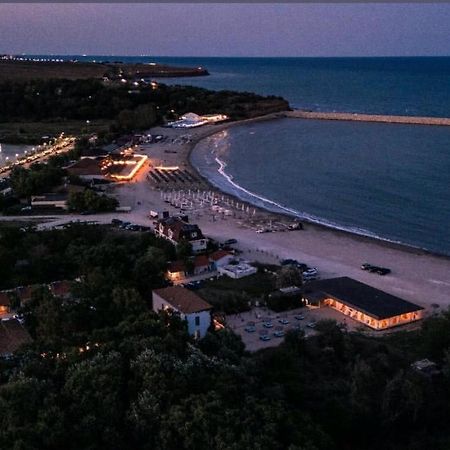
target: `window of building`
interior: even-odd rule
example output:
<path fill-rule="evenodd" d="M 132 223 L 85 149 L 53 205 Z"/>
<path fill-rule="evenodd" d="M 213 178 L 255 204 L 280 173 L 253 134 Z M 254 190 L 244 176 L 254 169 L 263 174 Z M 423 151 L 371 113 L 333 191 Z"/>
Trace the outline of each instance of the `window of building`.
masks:
<path fill-rule="evenodd" d="M 197 316 L 195 318 L 195 326 L 200 326 L 200 318 L 201 317 Z"/>

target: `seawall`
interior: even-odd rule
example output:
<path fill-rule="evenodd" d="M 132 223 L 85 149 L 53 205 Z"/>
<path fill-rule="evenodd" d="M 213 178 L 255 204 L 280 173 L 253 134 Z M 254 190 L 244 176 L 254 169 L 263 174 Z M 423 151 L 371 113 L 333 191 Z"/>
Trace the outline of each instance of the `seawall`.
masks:
<path fill-rule="evenodd" d="M 388 123 L 407 124 L 430 125 L 446 126 L 450 126 L 450 118 L 427 117 L 407 116 L 381 115 L 332 112 L 317 112 L 297 110 L 286 112 L 287 117 L 307 119 L 324 120 L 358 121 L 367 122 L 377 122 Z"/>

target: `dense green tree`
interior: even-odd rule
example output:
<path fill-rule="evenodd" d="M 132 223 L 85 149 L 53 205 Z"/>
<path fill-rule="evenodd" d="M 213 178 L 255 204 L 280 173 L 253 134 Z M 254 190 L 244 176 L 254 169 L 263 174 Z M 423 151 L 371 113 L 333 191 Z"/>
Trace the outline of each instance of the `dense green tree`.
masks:
<path fill-rule="evenodd" d="M 91 189 L 87 189 L 82 192 L 74 192 L 70 194 L 67 203 L 69 210 L 79 212 L 87 211 L 92 212 L 103 212 L 114 211 L 119 203 L 115 198 L 109 197 L 103 194 L 100 195 Z"/>
<path fill-rule="evenodd" d="M 285 266 L 280 269 L 277 273 L 277 279 L 276 281 L 277 287 L 281 288 L 295 286 L 302 286 L 302 274 L 300 270 L 293 266 Z"/>
<path fill-rule="evenodd" d="M 28 169 L 18 166 L 14 167 L 10 176 L 11 186 L 15 194 L 20 197 L 28 197 L 32 195 L 41 194 L 49 191 L 54 187 L 60 184 L 63 176 L 65 172 L 61 168 L 45 164 L 35 163 Z"/>

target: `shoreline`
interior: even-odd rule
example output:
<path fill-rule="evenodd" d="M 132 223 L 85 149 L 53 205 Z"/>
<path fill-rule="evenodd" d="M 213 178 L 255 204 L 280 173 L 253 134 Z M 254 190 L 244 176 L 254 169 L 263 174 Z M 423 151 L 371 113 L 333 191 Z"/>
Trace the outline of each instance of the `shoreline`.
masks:
<path fill-rule="evenodd" d="M 245 207 L 250 204 L 239 199 L 237 205 L 235 196 L 223 194 L 205 178 L 197 173 L 189 158 L 193 149 L 203 139 L 230 127 L 285 116 L 281 114 L 273 114 L 255 119 L 207 126 L 190 131 L 155 127 L 149 132 L 168 136 L 162 143 L 143 144 L 140 151 L 149 157 L 151 164 L 138 174 L 133 182 L 116 184 L 106 191 L 114 196 L 123 206 L 131 206 L 128 213 L 113 213 L 88 216 L 71 214 L 53 218 L 43 217 L 39 229 L 53 228 L 71 221 L 109 223 L 116 218 L 140 225 L 149 226 L 149 211 L 167 211 L 171 214 L 179 214 L 182 202 L 190 202 L 186 210 L 192 222 L 197 224 L 205 235 L 219 243 L 234 237 L 237 241 L 236 247 L 245 260 L 278 265 L 281 260 L 291 258 L 318 268 L 319 276 L 324 279 L 347 276 L 391 294 L 425 307 L 430 315 L 450 307 L 450 258 L 423 250 L 359 235 L 304 221 L 305 230 L 288 230 L 288 226 L 294 222 L 293 218 L 285 214 L 269 212 L 260 207 Z M 183 172 L 190 172 L 196 180 L 191 183 L 152 180 L 149 174 L 152 166 L 178 167 Z M 393 271 L 387 276 L 381 276 L 361 270 L 361 264 L 366 263 L 389 268 Z M 228 213 L 217 212 L 213 207 L 214 197 L 222 209 L 226 209 Z M 259 234 L 254 231 L 268 227 L 277 231 Z M 13 217 L 0 217 L 2 221 L 18 220 Z"/>
<path fill-rule="evenodd" d="M 332 232 L 339 236 L 345 236 L 360 240 L 361 242 L 374 243 L 393 249 L 404 251 L 416 255 L 428 255 L 444 259 L 450 262 L 450 255 L 434 251 L 410 244 L 395 241 L 379 236 L 375 236 L 340 228 L 340 227 L 318 222 L 308 218 L 300 217 L 293 212 L 291 213 L 281 211 L 284 207 L 276 206 L 280 211 L 275 211 L 263 206 L 242 198 L 237 194 L 224 191 L 221 187 L 216 185 L 211 179 L 203 175 L 192 162 L 191 157 L 195 149 L 202 141 L 234 126 L 240 126 L 257 122 L 275 120 L 283 118 L 302 119 L 308 120 L 307 118 L 295 115 L 296 111 L 285 111 L 240 121 L 230 122 L 216 126 L 218 128 L 210 129 L 204 133 L 199 132 L 197 136 L 194 137 L 189 145 L 188 151 L 184 163 L 204 181 L 212 189 L 217 191 L 246 205 L 268 214 L 273 215 L 274 218 L 281 217 L 299 221 L 310 227 L 323 231 Z M 256 194 L 246 191 L 243 187 L 238 187 L 250 195 L 259 198 Z M 325 116 L 322 120 L 350 120 L 345 118 L 333 119 L 325 119 Z M 270 203 L 273 201 L 264 198 L 260 201 Z M 403 123 L 401 122 L 383 122 L 386 123 Z M 388 116 L 391 117 L 407 117 L 405 116 Z M 310 117 L 310 119 L 318 119 L 315 117 Z M 367 120 L 369 121 L 378 122 L 375 120 Z M 428 124 L 419 123 L 423 126 Z M 323 113 L 326 114 L 335 114 L 333 113 Z M 450 119 L 447 119 L 449 123 L 450 126 Z"/>

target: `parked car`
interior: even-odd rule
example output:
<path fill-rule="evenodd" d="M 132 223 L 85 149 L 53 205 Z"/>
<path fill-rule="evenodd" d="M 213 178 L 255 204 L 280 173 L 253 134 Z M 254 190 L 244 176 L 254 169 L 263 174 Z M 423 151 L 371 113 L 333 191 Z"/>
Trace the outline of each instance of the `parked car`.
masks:
<path fill-rule="evenodd" d="M 284 331 L 280 330 L 281 331 L 277 331 L 273 333 L 274 336 L 279 338 L 284 337 Z"/>
<path fill-rule="evenodd" d="M 305 319 L 304 315 L 300 314 L 294 316 L 296 320 L 303 320 Z"/>
<path fill-rule="evenodd" d="M 266 328 L 272 328 L 273 326 L 274 325 L 270 322 L 266 322 L 262 325 Z"/>
<path fill-rule="evenodd" d="M 361 269 L 367 271 L 369 271 L 371 273 L 376 273 L 383 276 L 388 274 L 391 273 L 391 270 L 387 268 L 383 267 L 375 266 L 368 263 L 364 263 L 361 265 Z"/>
<path fill-rule="evenodd" d="M 291 259 L 285 259 L 280 262 L 280 263 L 282 266 L 287 265 L 294 265 L 298 264 L 298 261 Z"/>
<path fill-rule="evenodd" d="M 279 323 L 283 324 L 284 325 L 285 325 L 289 324 L 289 320 L 285 319 L 287 318 L 281 318 L 283 319 L 279 319 Z"/>
<path fill-rule="evenodd" d="M 318 274 L 318 272 L 317 268 L 308 268 L 303 272 L 303 276 L 314 276 Z"/>
<path fill-rule="evenodd" d="M 263 341 L 267 341 L 271 340 L 271 337 L 268 335 L 262 335 L 258 338 Z"/>
<path fill-rule="evenodd" d="M 293 259 L 285 259 L 280 262 L 280 264 L 283 266 L 288 266 L 290 265 L 295 267 L 301 271 L 303 272 L 310 268 L 305 264 Z"/>
<path fill-rule="evenodd" d="M 314 329 L 316 327 L 317 323 L 318 322 L 313 321 L 311 322 L 306 325 L 310 328 Z"/>
<path fill-rule="evenodd" d="M 245 331 L 249 333 L 252 333 L 256 331 L 256 327 L 254 326 L 247 326 L 246 328 L 245 326 Z"/>

